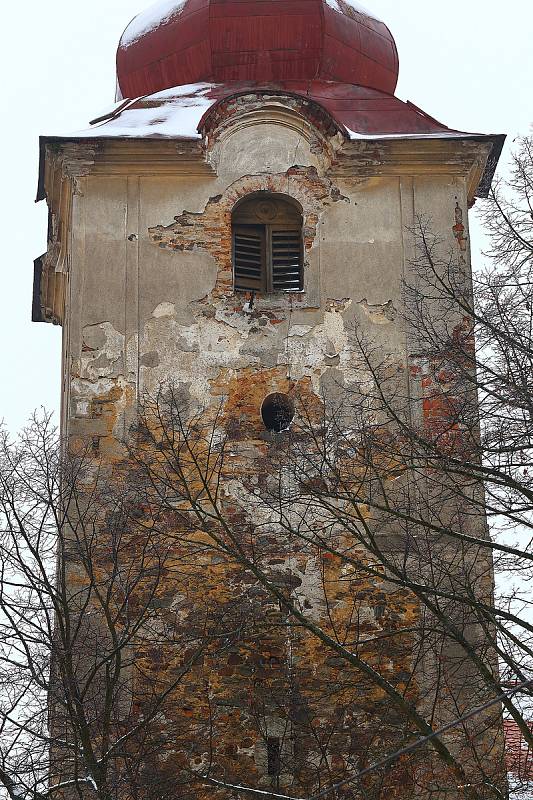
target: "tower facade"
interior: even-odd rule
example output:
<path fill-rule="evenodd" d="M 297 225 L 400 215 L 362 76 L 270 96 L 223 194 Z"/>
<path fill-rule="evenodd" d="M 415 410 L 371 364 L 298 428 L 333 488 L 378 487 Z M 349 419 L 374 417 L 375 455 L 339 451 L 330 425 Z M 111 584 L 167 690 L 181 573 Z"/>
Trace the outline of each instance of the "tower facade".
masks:
<path fill-rule="evenodd" d="M 418 413 L 433 413 L 424 402 L 424 366 L 403 312 L 405 282 L 411 279 L 417 258 L 415 230 L 422 217 L 469 273 L 468 207 L 488 191 L 503 139 L 449 130 L 411 104 L 395 98 L 399 59 L 389 28 L 351 0 L 176 1 L 157 4 L 128 25 L 117 50 L 118 98 L 115 108 L 72 137 L 42 137 L 39 196 L 50 206 L 49 247 L 35 267 L 34 320 L 63 325 L 62 431 L 73 447 L 83 446 L 110 477 L 131 462 L 130 440 L 141 416 L 162 453 L 165 423 L 188 448 L 179 498 L 161 500 L 167 535 L 173 532 L 175 562 L 153 594 L 159 624 L 176 625 L 175 647 L 139 644 L 128 666 L 138 720 L 147 690 L 183 671 L 157 721 L 159 745 L 142 757 L 145 780 L 138 796 L 152 797 L 230 796 L 226 783 L 304 798 L 345 780 L 337 792 L 347 797 L 408 798 L 435 796 L 438 772 L 425 748 L 354 785 L 350 777 L 404 745 L 406 729 L 423 734 L 387 692 L 389 687 L 424 719 L 450 720 L 435 686 L 432 656 L 420 650 L 420 605 L 414 594 L 390 581 L 383 567 L 360 569 L 338 557 L 343 523 L 325 522 L 306 488 L 316 467 L 316 434 L 333 408 L 338 429 L 352 437 L 360 419 L 353 398 L 363 396 L 370 374 L 360 344 L 379 350 L 396 376 L 396 391 Z M 202 430 L 218 459 L 219 518 L 187 516 L 199 477 L 188 470 Z M 202 619 L 210 633 L 196 658 L 177 634 Z M 484 754 L 499 760 L 498 730 L 491 726 Z M 141 513 L 155 525 L 154 496 Z M 388 531 L 391 553 L 401 533 Z M 209 541 L 210 523 L 222 539 Z"/>

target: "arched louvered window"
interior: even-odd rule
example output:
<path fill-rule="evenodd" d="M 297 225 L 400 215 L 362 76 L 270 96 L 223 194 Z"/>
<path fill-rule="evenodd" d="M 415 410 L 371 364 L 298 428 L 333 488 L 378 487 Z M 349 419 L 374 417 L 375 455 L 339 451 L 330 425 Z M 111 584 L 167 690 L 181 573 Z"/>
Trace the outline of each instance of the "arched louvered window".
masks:
<path fill-rule="evenodd" d="M 297 292 L 303 290 L 303 261 L 302 216 L 295 204 L 281 196 L 263 193 L 251 196 L 237 205 L 232 216 L 234 285 L 237 291 L 279 292 Z"/>

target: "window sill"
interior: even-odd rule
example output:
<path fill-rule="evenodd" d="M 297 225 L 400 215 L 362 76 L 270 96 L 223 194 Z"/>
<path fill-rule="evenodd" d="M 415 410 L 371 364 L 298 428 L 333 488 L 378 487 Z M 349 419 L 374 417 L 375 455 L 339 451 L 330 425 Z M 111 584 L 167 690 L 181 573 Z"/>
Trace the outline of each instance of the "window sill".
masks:
<path fill-rule="evenodd" d="M 253 306 L 264 308 L 274 306 L 280 308 L 295 306 L 301 309 L 316 309 L 320 308 L 320 303 L 316 297 L 311 293 L 305 290 L 300 290 L 293 292 L 272 292 L 268 293 L 252 292 L 248 290 L 233 289 L 233 297 L 243 299 L 249 304 L 253 293 Z"/>

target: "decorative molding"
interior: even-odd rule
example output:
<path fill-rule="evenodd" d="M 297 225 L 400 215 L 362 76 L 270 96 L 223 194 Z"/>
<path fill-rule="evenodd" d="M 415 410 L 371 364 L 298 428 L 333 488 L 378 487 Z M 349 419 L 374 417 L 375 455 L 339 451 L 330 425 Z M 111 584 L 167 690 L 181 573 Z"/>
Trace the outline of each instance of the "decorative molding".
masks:
<path fill-rule="evenodd" d="M 439 139 L 428 139 L 354 140 L 346 143 L 338 153 L 329 173 L 334 178 L 342 177 L 369 178 L 388 176 L 400 177 L 435 176 L 461 176 L 466 180 L 469 202 L 473 199 L 485 170 L 492 148 L 492 143 L 466 139 Z"/>
<path fill-rule="evenodd" d="M 241 130 L 263 125 L 277 125 L 293 131 L 306 140 L 312 153 L 319 157 L 326 171 L 333 161 L 338 150 L 342 147 L 345 137 L 334 120 L 323 108 L 313 101 L 297 96 L 270 93 L 266 94 L 248 93 L 227 98 L 214 106 L 201 123 L 201 131 L 205 138 L 208 160 L 216 166 L 218 149 L 230 137 Z"/>
<path fill-rule="evenodd" d="M 186 176 L 211 177 L 215 175 L 213 168 L 207 161 L 204 147 L 201 141 L 183 141 L 168 139 L 141 139 L 137 140 L 117 139 L 100 142 L 91 174 L 142 176 Z"/>
<path fill-rule="evenodd" d="M 64 177 L 74 179 L 86 176 L 90 174 L 94 165 L 97 152 L 97 147 L 94 142 L 89 143 L 69 142 L 61 146 L 60 151 L 60 155 L 62 170 Z"/>

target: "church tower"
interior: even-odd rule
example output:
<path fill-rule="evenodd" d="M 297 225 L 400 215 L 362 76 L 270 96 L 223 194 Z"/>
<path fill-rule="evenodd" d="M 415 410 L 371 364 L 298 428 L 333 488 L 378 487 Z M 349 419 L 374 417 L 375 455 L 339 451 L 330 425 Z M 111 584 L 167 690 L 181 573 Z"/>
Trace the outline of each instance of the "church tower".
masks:
<path fill-rule="evenodd" d="M 283 476 L 292 436 L 305 458 L 304 418 L 318 421 L 327 401 L 339 405 L 362 385 L 361 341 L 371 341 L 397 368 L 404 396 L 422 407 L 421 366 L 402 315 L 403 287 L 416 261 L 414 230 L 422 217 L 469 272 L 468 208 L 488 192 L 503 143 L 502 137 L 451 131 L 412 104 L 394 97 L 399 67 L 395 42 L 386 24 L 352 0 L 162 0 L 128 24 L 117 49 L 117 103 L 78 134 L 42 137 L 38 199 L 47 200 L 50 214 L 48 251 L 36 261 L 33 320 L 63 325 L 61 426 L 66 441 L 80 443 L 110 472 L 125 466 L 125 446 L 141 412 L 172 392 L 184 427 L 196 433 L 198 420 L 212 426 L 213 436 L 225 444 L 220 503 L 229 526 L 247 536 L 244 562 L 206 546 L 207 526 L 188 540 L 187 577 L 160 587 L 157 608 L 171 616 L 186 596 L 188 621 L 210 608 L 222 628 L 191 666 L 159 718 L 161 746 L 144 760 L 149 787 L 133 797 L 253 797 L 224 788 L 224 782 L 295 797 L 311 797 L 405 745 L 406 720 L 387 694 L 389 685 L 426 719 L 449 720 L 429 708 L 430 666 L 414 662 L 414 637 L 389 633 L 416 629 L 420 611 L 415 597 L 368 572 L 346 578 L 346 567 L 331 552 L 294 540 L 268 503 Z M 438 796 L 427 748 L 363 781 L 367 795 L 349 782 L 328 796 L 412 799 Z M 132 684 L 183 668 L 186 654 L 140 646 L 129 667 Z M 380 686 L 338 650 L 346 645 L 382 676 Z M 298 510 L 304 481 L 295 486 L 294 471 L 280 489 Z M 286 591 L 303 617 L 291 617 L 279 596 Z M 277 589 L 273 596 L 250 568 L 255 563 Z M 343 410 L 345 430 L 357 426 Z M 304 616 L 320 631 L 305 630 Z"/>

